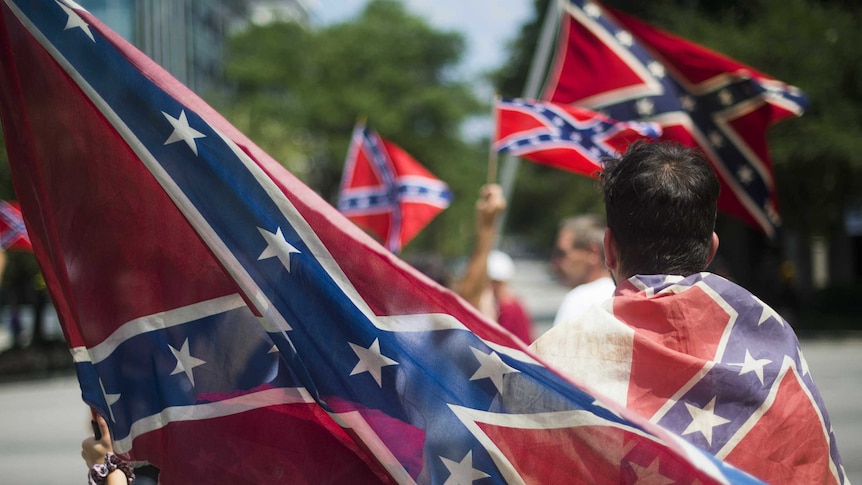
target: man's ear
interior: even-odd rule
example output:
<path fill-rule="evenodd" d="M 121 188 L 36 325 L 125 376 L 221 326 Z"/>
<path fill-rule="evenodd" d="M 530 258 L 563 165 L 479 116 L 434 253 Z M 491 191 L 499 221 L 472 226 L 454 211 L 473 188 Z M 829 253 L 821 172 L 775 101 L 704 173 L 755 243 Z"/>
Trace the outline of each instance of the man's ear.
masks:
<path fill-rule="evenodd" d="M 604 234 L 603 244 L 605 259 L 605 266 L 612 272 L 617 270 L 619 263 L 619 255 L 614 234 L 610 228 L 606 227 Z"/>
<path fill-rule="evenodd" d="M 717 252 L 719 245 L 719 239 L 717 233 L 713 232 L 710 242 L 708 257 L 706 263 L 705 268 L 709 266 L 709 265 L 713 260 Z"/>

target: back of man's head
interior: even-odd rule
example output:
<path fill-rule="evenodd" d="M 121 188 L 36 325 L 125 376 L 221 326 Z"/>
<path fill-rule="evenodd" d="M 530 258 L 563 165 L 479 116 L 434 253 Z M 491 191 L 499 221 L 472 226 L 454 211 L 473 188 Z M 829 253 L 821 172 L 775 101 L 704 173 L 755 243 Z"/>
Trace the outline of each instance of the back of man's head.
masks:
<path fill-rule="evenodd" d="M 615 236 L 621 272 L 626 275 L 643 274 L 666 274 L 687 275 L 702 271 L 708 262 L 710 246 L 715 225 L 717 200 L 720 187 L 712 167 L 699 150 L 665 142 L 650 143 L 638 142 L 631 145 L 621 158 L 608 160 L 600 177 L 605 200 L 607 224 Z"/>

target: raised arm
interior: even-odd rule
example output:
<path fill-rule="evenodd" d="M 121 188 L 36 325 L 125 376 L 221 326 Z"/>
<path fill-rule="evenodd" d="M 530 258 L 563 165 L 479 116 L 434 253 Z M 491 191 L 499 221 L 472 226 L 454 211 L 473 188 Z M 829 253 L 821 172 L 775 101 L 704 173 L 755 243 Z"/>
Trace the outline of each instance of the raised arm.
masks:
<path fill-rule="evenodd" d="M 454 285 L 455 291 L 473 305 L 482 311 L 482 295 L 490 290 L 490 282 L 487 271 L 487 258 L 493 247 L 497 232 L 497 221 L 507 205 L 500 186 L 496 184 L 487 184 L 480 189 L 480 196 L 476 204 L 476 236 L 472 253 L 463 276 Z"/>

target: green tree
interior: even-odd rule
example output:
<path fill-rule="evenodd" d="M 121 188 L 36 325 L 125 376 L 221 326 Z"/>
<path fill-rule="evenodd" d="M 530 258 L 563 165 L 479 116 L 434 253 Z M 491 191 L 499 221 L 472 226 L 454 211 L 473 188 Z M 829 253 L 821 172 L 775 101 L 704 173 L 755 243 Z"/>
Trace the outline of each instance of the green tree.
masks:
<path fill-rule="evenodd" d="M 407 249 L 432 248 L 445 254 L 464 253 L 463 243 L 472 233 L 473 205 L 484 178 L 486 150 L 468 145 L 460 137 L 461 126 L 468 116 L 485 111 L 468 84 L 453 78 L 454 69 L 464 53 L 464 41 L 458 33 L 436 31 L 422 19 L 408 13 L 399 1 L 373 0 L 356 19 L 311 31 L 294 24 L 279 23 L 252 27 L 231 38 L 226 76 L 235 84 L 235 91 L 223 111 L 243 131 L 322 196 L 334 204 L 352 129 L 359 117 L 366 117 L 368 125 L 404 148 L 452 188 L 456 201 L 427 227 Z"/>

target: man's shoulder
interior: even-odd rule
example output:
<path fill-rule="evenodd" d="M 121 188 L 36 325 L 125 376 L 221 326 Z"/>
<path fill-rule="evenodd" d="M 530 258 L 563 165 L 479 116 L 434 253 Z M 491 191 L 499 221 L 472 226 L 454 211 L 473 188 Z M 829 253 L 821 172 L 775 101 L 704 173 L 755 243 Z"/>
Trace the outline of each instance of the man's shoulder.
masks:
<path fill-rule="evenodd" d="M 788 334 L 795 333 L 778 312 L 746 288 L 722 276 L 707 272 L 702 272 L 686 276 L 670 275 L 635 275 L 621 284 L 616 295 L 621 295 L 619 304 L 624 306 L 630 303 L 657 298 L 663 299 L 677 295 L 687 306 L 705 304 L 711 301 L 717 303 L 719 307 L 731 311 L 743 321 L 754 318 L 755 323 L 764 321 L 769 318 L 773 318 L 785 328 Z M 688 292 L 695 289 L 703 290 L 693 294 Z"/>

